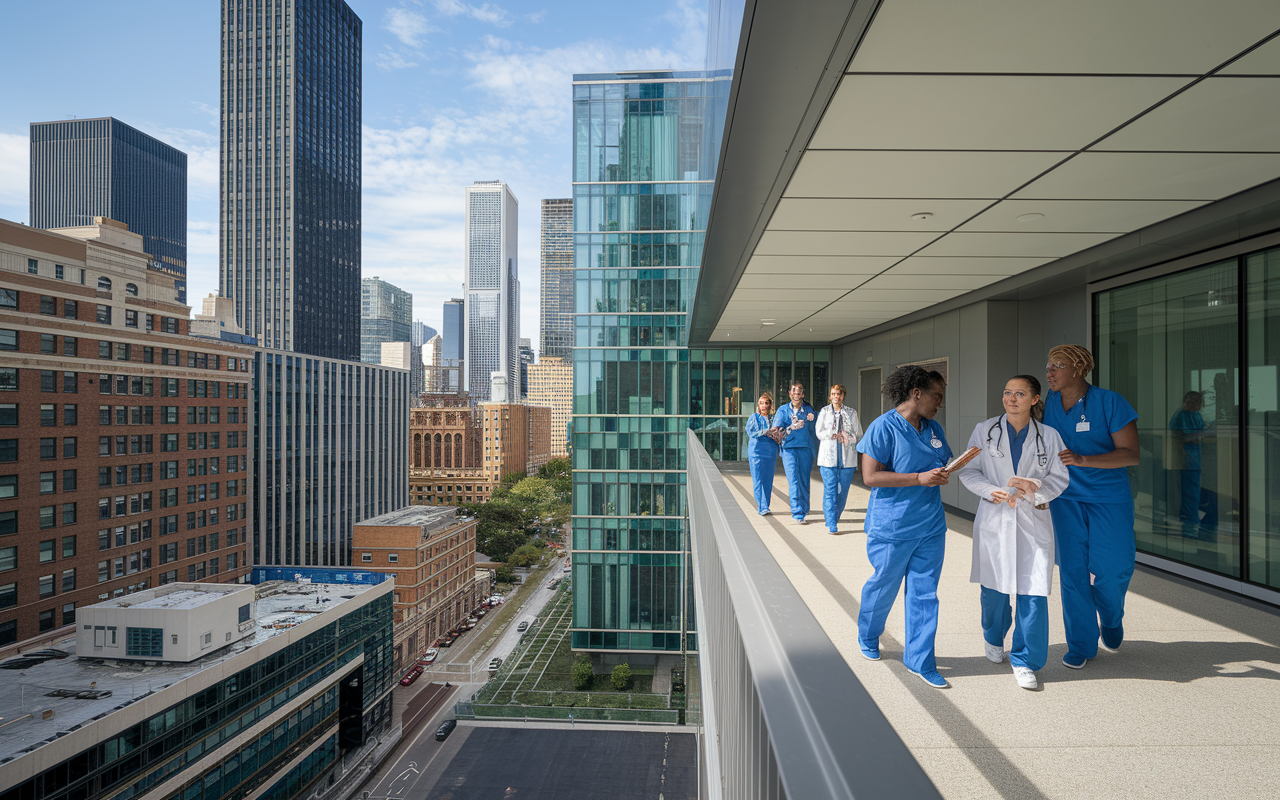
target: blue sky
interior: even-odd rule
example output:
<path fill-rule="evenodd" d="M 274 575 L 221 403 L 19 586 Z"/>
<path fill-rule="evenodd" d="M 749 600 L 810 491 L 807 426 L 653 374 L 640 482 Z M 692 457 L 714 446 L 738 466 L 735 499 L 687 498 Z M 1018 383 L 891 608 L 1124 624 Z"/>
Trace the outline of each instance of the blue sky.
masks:
<path fill-rule="evenodd" d="M 442 303 L 462 290 L 463 187 L 474 180 L 504 179 L 520 201 L 521 329 L 538 346 L 539 200 L 570 195 L 571 74 L 581 72 L 668 68 L 701 68 L 705 43 L 706 0 L 659 0 L 649 3 L 573 0 L 469 4 L 458 0 L 347 1 L 363 21 L 363 275 L 383 278 L 414 293 L 415 317 L 439 329 Z M 0 218 L 28 222 L 28 126 L 31 121 L 113 116 L 189 154 L 188 278 L 191 303 L 217 288 L 219 4 L 216 0 L 138 0 L 110 5 L 66 0 L 55 2 L 5 3 L 6 46 L 0 50 L 0 72 L 9 76 L 0 92 Z"/>

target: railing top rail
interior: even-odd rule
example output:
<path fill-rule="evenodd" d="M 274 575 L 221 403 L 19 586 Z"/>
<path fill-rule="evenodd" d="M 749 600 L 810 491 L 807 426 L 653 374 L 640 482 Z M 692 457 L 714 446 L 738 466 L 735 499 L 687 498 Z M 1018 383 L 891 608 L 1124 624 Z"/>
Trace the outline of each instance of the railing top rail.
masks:
<path fill-rule="evenodd" d="M 742 641 L 751 644 L 744 650 L 786 796 L 800 800 L 866 800 L 871 797 L 910 800 L 938 800 L 942 797 L 846 662 L 739 507 L 715 464 L 691 430 L 687 442 L 691 532 L 692 537 L 712 536 Z M 708 635 L 698 637 L 704 658 L 715 659 L 716 653 L 707 651 L 716 637 Z"/>

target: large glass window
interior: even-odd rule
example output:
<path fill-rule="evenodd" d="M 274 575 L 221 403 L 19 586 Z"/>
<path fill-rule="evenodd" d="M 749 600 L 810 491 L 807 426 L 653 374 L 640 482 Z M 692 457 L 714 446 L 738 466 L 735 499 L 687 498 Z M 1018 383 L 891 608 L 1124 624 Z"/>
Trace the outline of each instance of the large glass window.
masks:
<path fill-rule="evenodd" d="M 1280 476 L 1280 248 L 1249 256 L 1246 260 L 1247 333 L 1246 339 L 1248 398 L 1247 412 L 1248 514 L 1248 534 L 1246 545 L 1249 581 L 1280 589 L 1280 496 L 1275 489 Z"/>
<path fill-rule="evenodd" d="M 1130 471 L 1135 499 L 1135 527 L 1138 550 L 1234 577 L 1241 576 L 1238 408 L 1240 394 L 1239 355 L 1238 262 L 1233 259 L 1098 293 L 1095 302 L 1097 352 L 1097 384 L 1121 393 L 1137 410 L 1141 462 Z"/>

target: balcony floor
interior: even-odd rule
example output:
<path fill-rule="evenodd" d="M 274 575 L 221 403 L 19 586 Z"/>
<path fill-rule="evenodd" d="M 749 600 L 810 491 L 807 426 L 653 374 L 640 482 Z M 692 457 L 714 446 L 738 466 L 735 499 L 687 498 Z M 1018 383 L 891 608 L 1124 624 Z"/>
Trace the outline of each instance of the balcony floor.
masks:
<path fill-rule="evenodd" d="M 972 526 L 968 520 L 948 513 L 947 553 L 939 593 L 941 610 L 936 646 L 939 669 L 952 687 L 934 690 L 906 671 L 901 662 L 904 621 L 900 594 L 881 641 L 882 661 L 869 663 L 858 653 L 856 620 L 862 584 L 870 574 L 862 525 L 869 490 L 855 482 L 835 537 L 822 525 L 820 475 L 815 468 L 811 488 L 814 512 L 803 527 L 789 518 L 786 478 L 778 468 L 770 517 L 757 516 L 745 463 L 725 463 L 720 470 L 747 517 L 864 686 L 946 798 L 1072 798 L 1280 798 L 1280 647 L 1280 614 L 1273 608 L 1139 566 L 1126 603 L 1126 640 L 1119 653 L 1102 652 L 1082 670 L 1069 670 L 1060 663 L 1065 647 L 1056 570 L 1050 604 L 1050 647 L 1048 665 L 1038 673 L 1041 689 L 1032 693 L 1017 687 L 1008 663 L 992 664 L 983 657 L 978 587 L 969 582 Z"/>

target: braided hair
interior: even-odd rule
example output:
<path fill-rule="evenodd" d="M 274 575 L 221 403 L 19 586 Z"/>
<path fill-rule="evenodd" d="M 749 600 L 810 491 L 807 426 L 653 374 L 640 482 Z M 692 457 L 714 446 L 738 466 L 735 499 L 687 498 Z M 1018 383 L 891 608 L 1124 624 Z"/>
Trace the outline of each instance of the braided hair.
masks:
<path fill-rule="evenodd" d="M 1090 351 L 1083 346 L 1072 344 L 1056 346 L 1050 350 L 1048 356 L 1050 361 L 1057 361 L 1075 368 L 1078 375 L 1086 379 L 1095 367 L 1095 361 Z"/>
<path fill-rule="evenodd" d="M 885 381 L 882 388 L 882 392 L 895 407 L 909 400 L 913 391 L 919 389 L 923 392 L 927 392 L 936 383 L 942 383 L 945 387 L 945 379 L 937 370 L 927 370 L 918 365 L 906 365 L 893 372 Z"/>

